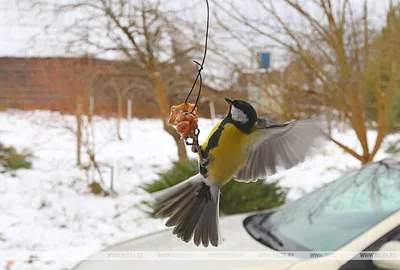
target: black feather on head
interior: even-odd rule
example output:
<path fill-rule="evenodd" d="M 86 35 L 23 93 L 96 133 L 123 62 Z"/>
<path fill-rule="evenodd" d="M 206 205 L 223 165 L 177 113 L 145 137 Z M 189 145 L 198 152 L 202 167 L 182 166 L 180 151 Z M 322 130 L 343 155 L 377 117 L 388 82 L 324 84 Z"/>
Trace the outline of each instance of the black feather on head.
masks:
<path fill-rule="evenodd" d="M 230 107 L 227 117 L 229 121 L 233 123 L 239 129 L 246 133 L 251 133 L 252 129 L 258 118 L 257 113 L 253 106 L 249 103 L 243 100 L 232 100 L 225 98 L 228 103 Z"/>

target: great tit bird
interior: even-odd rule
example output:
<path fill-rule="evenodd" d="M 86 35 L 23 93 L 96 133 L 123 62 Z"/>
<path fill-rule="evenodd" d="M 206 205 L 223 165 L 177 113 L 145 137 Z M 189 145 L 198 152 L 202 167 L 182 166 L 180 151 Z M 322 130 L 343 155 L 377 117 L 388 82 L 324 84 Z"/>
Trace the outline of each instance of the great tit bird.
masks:
<path fill-rule="evenodd" d="M 284 123 L 280 123 L 258 117 L 256 111 L 251 104 L 242 100 L 232 100 L 225 98 L 230 107 L 227 115 L 213 128 L 205 142 L 201 145 L 200 149 L 202 158 L 199 162 L 199 173 L 180 183 L 164 190 L 153 194 L 153 207 L 157 208 L 159 217 L 169 217 L 166 223 L 166 227 L 174 227 L 173 233 L 187 243 L 194 237 L 194 242 L 197 246 L 201 243 L 207 247 L 209 243 L 214 246 L 218 246 L 220 239 L 220 235 L 218 222 L 219 218 L 219 204 L 220 188 L 233 177 L 236 181 L 251 182 L 264 179 L 269 175 L 275 174 L 278 166 L 288 169 L 302 162 L 314 144 L 323 134 L 317 121 L 313 119 L 305 119 Z"/>

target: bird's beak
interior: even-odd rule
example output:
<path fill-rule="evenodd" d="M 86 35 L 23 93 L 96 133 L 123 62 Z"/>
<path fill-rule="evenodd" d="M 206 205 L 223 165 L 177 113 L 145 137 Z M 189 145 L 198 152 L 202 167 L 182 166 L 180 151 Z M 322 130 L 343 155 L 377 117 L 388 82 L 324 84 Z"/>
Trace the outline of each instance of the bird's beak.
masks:
<path fill-rule="evenodd" d="M 230 105 L 232 105 L 232 100 L 231 100 L 227 98 L 225 98 L 226 102 Z"/>

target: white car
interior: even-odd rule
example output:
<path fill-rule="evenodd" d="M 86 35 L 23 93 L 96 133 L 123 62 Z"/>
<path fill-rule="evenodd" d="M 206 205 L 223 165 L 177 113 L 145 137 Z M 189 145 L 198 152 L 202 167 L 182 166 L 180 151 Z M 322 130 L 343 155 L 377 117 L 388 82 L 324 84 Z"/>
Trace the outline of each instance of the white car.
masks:
<path fill-rule="evenodd" d="M 400 162 L 395 159 L 385 159 L 349 173 L 298 200 L 277 209 L 249 214 L 230 216 L 220 219 L 222 242 L 219 247 L 196 247 L 192 242 L 184 243 L 173 234 L 171 229 L 133 239 L 110 247 L 98 254 L 126 251 L 132 252 L 132 258 L 106 259 L 89 259 L 79 263 L 73 270 L 135 270 L 168 269 L 174 270 L 253 269 L 269 270 L 273 269 L 308 270 L 312 269 L 335 270 L 353 270 L 357 269 L 376 270 L 400 270 Z M 377 251 L 388 255 L 386 259 L 374 258 L 347 257 L 339 254 L 346 254 Z M 320 258 L 311 258 L 298 257 L 297 254 L 311 254 L 322 251 L 330 253 Z M 285 256 L 274 259 L 272 255 L 284 251 L 294 252 L 295 257 Z M 269 254 L 264 258 L 262 254 Z M 305 178 L 298 181 L 307 181 Z"/>

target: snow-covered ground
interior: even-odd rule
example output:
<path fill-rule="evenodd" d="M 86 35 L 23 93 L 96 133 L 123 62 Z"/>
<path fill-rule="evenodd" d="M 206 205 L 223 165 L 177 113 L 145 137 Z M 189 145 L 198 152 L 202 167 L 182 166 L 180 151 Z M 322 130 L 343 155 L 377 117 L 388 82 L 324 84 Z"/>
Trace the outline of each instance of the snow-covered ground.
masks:
<path fill-rule="evenodd" d="M 35 156 L 32 170 L 19 170 L 16 175 L 0 174 L 0 251 L 55 251 L 80 250 L 78 258 L 53 261 L 39 258 L 30 263 L 16 260 L 10 269 L 67 269 L 88 255 L 114 243 L 164 228 L 161 220 L 151 219 L 138 209 L 137 205 L 147 196 L 138 186 L 155 178 L 156 173 L 171 166 L 171 162 L 176 159 L 176 148 L 171 137 L 163 131 L 160 121 L 135 119 L 130 122 L 122 121 L 122 131 L 123 141 L 117 141 L 115 133 L 115 120 L 95 118 L 94 130 L 98 159 L 102 162 L 114 167 L 114 189 L 119 195 L 115 197 L 102 197 L 93 195 L 88 192 L 85 171 L 75 168 L 75 140 L 73 134 L 64 127 L 74 123 L 74 118 L 44 111 L 28 112 L 11 111 L 0 113 L 0 142 L 21 149 L 28 148 Z M 269 180 L 281 179 L 280 185 L 290 188 L 289 199 L 295 199 L 312 190 L 336 178 L 344 171 L 359 166 L 359 162 L 332 143 L 329 143 L 314 156 L 295 168 L 276 175 Z M 351 147 L 359 147 L 354 134 L 350 131 L 343 133 L 335 132 L 334 138 Z M 200 139 L 204 140 L 213 124 L 210 120 L 200 119 Z M 110 169 L 105 166 L 103 175 L 107 186 L 110 180 Z M 384 143 L 400 138 L 392 134 Z M 369 137 L 373 143 L 376 132 L 370 131 Z M 380 151 L 375 159 L 382 159 L 386 154 Z M 5 269 L 5 262 L 0 259 L 0 269 Z M 85 163 L 87 158 L 83 155 Z"/>

